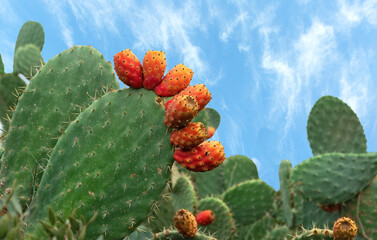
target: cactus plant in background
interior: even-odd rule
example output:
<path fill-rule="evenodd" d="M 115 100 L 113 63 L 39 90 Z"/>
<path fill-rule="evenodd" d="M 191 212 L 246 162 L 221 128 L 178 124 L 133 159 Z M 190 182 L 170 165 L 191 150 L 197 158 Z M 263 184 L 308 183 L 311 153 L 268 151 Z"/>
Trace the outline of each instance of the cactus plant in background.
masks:
<path fill-rule="evenodd" d="M 0 120 L 3 126 L 3 131 L 7 131 L 12 113 L 11 109 L 14 108 L 21 93 L 26 86 L 26 83 L 17 75 L 20 73 L 29 80 L 36 74 L 38 70 L 44 63 L 41 53 L 45 40 L 45 36 L 43 28 L 39 22 L 29 21 L 24 23 L 19 32 L 15 47 L 13 67 L 13 73 L 6 74 L 4 71 L 4 65 L 0 56 Z"/>

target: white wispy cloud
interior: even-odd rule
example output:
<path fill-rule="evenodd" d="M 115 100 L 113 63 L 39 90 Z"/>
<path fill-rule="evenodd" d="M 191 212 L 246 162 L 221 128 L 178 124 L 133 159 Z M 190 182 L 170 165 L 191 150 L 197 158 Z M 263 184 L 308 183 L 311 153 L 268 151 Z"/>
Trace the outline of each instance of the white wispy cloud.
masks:
<path fill-rule="evenodd" d="M 332 26 L 324 24 L 317 19 L 314 19 L 309 29 L 303 34 L 299 38 L 295 43 L 294 46 L 297 56 L 297 68 L 299 69 L 299 73 L 304 75 L 303 77 L 308 78 L 314 74 L 322 71 L 323 66 L 326 66 L 327 62 L 334 60 L 333 54 L 336 47 L 336 41 L 334 31 Z M 308 84 L 308 81 L 305 83 Z"/>
<path fill-rule="evenodd" d="M 82 32 L 87 32 L 87 29 L 93 30 L 94 28 L 98 32 L 108 31 L 112 33 L 119 34 L 119 30 L 122 29 L 123 22 L 121 25 L 122 20 L 128 19 L 128 16 L 122 16 L 121 12 L 128 10 L 130 5 L 134 2 L 128 1 L 112 0 L 114 1 L 106 0 L 77 1 L 67 0 L 77 21 L 79 27 Z"/>
<path fill-rule="evenodd" d="M 47 7 L 46 8 L 50 13 L 52 15 L 57 18 L 61 33 L 63 36 L 64 43 L 65 43 L 67 47 L 72 47 L 73 44 L 74 46 L 73 32 L 68 21 L 68 18 L 65 12 L 65 7 L 63 2 L 58 0 L 52 0 L 54 1 L 47 0 L 43 0 Z"/>
<path fill-rule="evenodd" d="M 340 9 L 337 15 L 338 19 L 338 24 L 344 27 L 354 26 L 360 23 L 365 20 L 368 23 L 372 25 L 377 25 L 377 0 L 356 1 L 338 0 L 338 4 Z"/>
<path fill-rule="evenodd" d="M 225 118 L 223 117 L 225 123 L 226 123 L 224 127 L 223 128 L 227 132 L 226 136 L 223 140 L 223 141 L 228 143 L 226 145 L 230 147 L 230 149 L 226 149 L 224 150 L 232 155 L 237 154 L 243 154 L 245 151 L 244 146 L 242 141 L 243 137 L 242 138 L 243 132 L 243 125 L 241 121 L 236 121 L 233 116 L 225 116 Z"/>
<path fill-rule="evenodd" d="M 176 51 L 182 58 L 184 64 L 194 70 L 194 79 L 198 78 L 202 82 L 209 85 L 215 84 L 221 74 L 211 72 L 202 49 L 195 42 L 195 35 L 206 31 L 206 23 L 203 19 L 200 11 L 201 5 L 197 1 L 192 1 L 177 3 L 173 1 L 155 2 L 152 4 L 147 4 L 135 1 L 129 1 L 125 2 L 120 0 L 112 1 L 108 0 L 78 1 L 69 0 L 68 3 L 82 32 L 86 32 L 86 29 L 96 29 L 102 39 L 106 37 L 105 32 L 126 37 L 130 35 L 135 39 L 133 48 L 145 50 L 146 49 L 159 49 L 167 51 Z M 59 13 L 60 19 L 65 20 L 63 15 Z"/>
<path fill-rule="evenodd" d="M 308 103 L 311 99 L 311 93 L 313 86 L 321 84 L 321 78 L 315 78 L 314 76 L 321 73 L 322 69 L 336 58 L 336 41 L 333 29 L 332 27 L 321 22 L 317 19 L 314 19 L 310 27 L 299 36 L 297 40 L 292 42 L 292 47 L 282 46 L 278 44 L 272 45 L 272 39 L 276 44 L 276 39 L 282 33 L 273 32 L 261 28 L 260 33 L 264 40 L 264 51 L 262 59 L 262 67 L 271 73 L 275 73 L 276 77 L 269 83 L 273 94 L 272 99 L 274 99 L 270 113 L 270 120 L 275 119 L 277 115 L 283 114 L 285 122 L 284 132 L 286 134 L 293 125 L 295 118 L 303 109 L 303 103 Z"/>
<path fill-rule="evenodd" d="M 355 50 L 352 54 L 351 59 L 347 62 L 346 62 L 342 68 L 342 71 L 339 88 L 340 94 L 340 98 L 347 103 L 364 122 L 368 122 L 368 115 L 374 115 L 374 112 L 371 114 L 370 110 L 370 106 L 374 104 L 376 100 L 375 94 L 376 88 L 376 84 L 374 84 L 370 72 L 370 66 L 369 62 L 373 54 L 369 52 L 362 50 Z"/>

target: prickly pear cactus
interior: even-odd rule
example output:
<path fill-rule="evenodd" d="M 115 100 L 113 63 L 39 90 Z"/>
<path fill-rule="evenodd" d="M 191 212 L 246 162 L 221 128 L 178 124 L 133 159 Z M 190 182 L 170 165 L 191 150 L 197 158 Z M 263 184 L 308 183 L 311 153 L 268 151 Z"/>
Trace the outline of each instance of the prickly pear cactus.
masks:
<path fill-rule="evenodd" d="M 78 208 L 77 212 L 85 217 L 89 217 L 97 211 L 99 216 L 86 231 L 89 240 L 102 234 L 109 239 L 120 239 L 129 236 L 136 228 L 151 212 L 160 198 L 170 176 L 170 167 L 173 161 L 172 156 L 172 147 L 170 143 L 170 132 L 164 124 L 164 110 L 156 100 L 160 99 L 153 92 L 143 89 L 124 89 L 108 93 L 94 102 L 79 115 L 69 126 L 56 144 L 49 160 L 49 165 L 43 175 L 35 200 L 33 201 L 28 231 L 40 236 L 40 228 L 34 223 L 47 218 L 47 211 L 44 206 L 49 206 L 60 215 L 68 216 L 73 207 Z"/>
<path fill-rule="evenodd" d="M 100 96 L 109 89 L 118 89 L 118 84 L 111 66 L 96 49 L 88 46 L 74 46 L 50 60 L 31 81 L 20 98 L 13 116 L 4 146 L 3 160 L 0 175 L 2 185 L 0 190 L 5 191 L 16 178 L 17 182 L 16 192 L 24 207 L 31 202 L 32 196 L 36 189 L 47 164 L 48 156 L 59 138 L 64 132 L 69 123 L 95 99 Z"/>

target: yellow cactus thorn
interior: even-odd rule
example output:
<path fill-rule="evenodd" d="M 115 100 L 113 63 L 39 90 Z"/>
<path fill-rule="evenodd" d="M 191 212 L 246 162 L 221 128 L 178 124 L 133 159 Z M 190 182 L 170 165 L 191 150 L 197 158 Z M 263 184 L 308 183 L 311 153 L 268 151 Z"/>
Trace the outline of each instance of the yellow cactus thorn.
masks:
<path fill-rule="evenodd" d="M 175 214 L 174 218 L 174 222 L 175 226 L 180 233 L 186 238 L 191 238 L 195 236 L 197 231 L 197 223 L 195 217 L 192 213 L 185 209 L 179 209 Z"/>
<path fill-rule="evenodd" d="M 356 237 L 357 233 L 357 227 L 354 221 L 351 219 L 347 217 L 343 217 L 334 222 L 333 231 L 334 240 L 352 240 Z"/>

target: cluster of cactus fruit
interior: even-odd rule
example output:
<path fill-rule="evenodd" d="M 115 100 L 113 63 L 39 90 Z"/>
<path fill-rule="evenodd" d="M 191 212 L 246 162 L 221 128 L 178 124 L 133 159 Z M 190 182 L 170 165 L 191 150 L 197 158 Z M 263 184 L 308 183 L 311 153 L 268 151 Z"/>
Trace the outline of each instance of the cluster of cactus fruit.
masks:
<path fill-rule="evenodd" d="M 209 140 L 219 125 L 220 117 L 216 110 L 206 107 L 212 96 L 203 84 L 189 86 L 194 72 L 182 64 L 177 65 L 165 74 L 166 65 L 165 54 L 160 51 L 147 51 L 142 62 L 128 49 L 114 55 L 114 66 L 95 49 L 89 46 L 74 46 L 51 59 L 45 64 L 40 55 L 44 40 L 43 28 L 36 22 L 28 22 L 21 28 L 16 45 L 14 72 L 11 79 L 5 74 L 0 60 L 0 117 L 9 120 L 9 126 L 3 123 L 4 133 L 2 137 L 0 183 L 0 239 L 194 239 L 238 239 L 242 240 L 265 239 L 333 239 L 337 240 L 366 239 L 377 239 L 377 216 L 376 212 L 377 192 L 377 153 L 367 153 L 364 131 L 355 113 L 340 99 L 330 96 L 320 97 L 310 112 L 307 128 L 308 139 L 314 156 L 302 162 L 293 168 L 289 160 L 282 160 L 279 169 L 280 190 L 276 191 L 259 178 L 255 163 L 245 156 L 237 155 L 226 158 L 221 142 Z M 129 88 L 120 89 L 113 70 Z M 30 80 L 27 86 L 16 74 L 20 73 Z M 14 92 L 13 99 L 5 95 Z"/>

